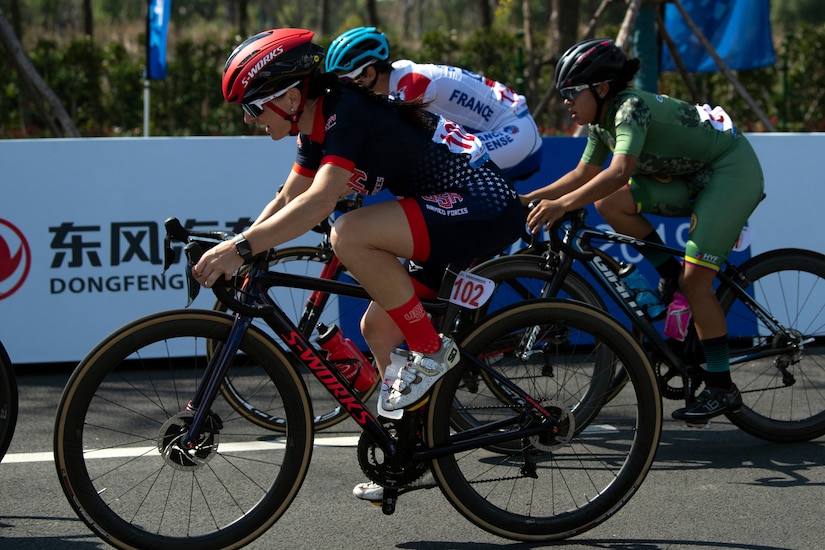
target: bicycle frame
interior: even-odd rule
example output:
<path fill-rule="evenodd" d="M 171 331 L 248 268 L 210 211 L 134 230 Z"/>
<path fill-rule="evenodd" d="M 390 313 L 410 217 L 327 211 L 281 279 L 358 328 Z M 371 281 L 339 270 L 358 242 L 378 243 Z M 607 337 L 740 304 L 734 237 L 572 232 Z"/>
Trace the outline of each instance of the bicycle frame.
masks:
<path fill-rule="evenodd" d="M 267 293 L 268 289 L 277 286 L 296 288 L 369 300 L 369 296 L 360 285 L 344 282 L 269 271 L 266 260 L 260 258 L 250 269 L 238 294 L 240 299 L 233 298 L 217 283 L 213 289 L 217 297 L 236 313 L 232 328 L 225 344 L 219 344 L 210 358 L 203 377 L 187 409 L 194 412 L 194 418 L 183 440 L 185 445 L 194 446 L 209 418 L 210 408 L 244 335 L 254 318 L 261 318 L 275 333 L 303 366 L 307 368 L 349 415 L 374 441 L 392 461 L 399 456 L 397 441 L 390 432 L 367 408 L 346 379 L 303 334 Z M 411 457 L 415 461 L 430 460 L 465 450 L 535 435 L 556 429 L 553 415 L 513 382 L 462 350 L 462 355 L 519 399 L 522 404 L 542 418 L 540 422 L 530 422 L 526 412 L 512 418 L 493 422 L 467 432 L 444 447 L 413 452 Z M 520 423 L 525 423 L 517 432 L 497 433 L 501 428 Z M 187 257 L 190 253 L 191 243 L 187 247 Z M 197 284 L 188 276 L 189 284 Z"/>
<path fill-rule="evenodd" d="M 634 301 L 632 291 L 626 287 L 614 266 L 616 262 L 596 245 L 594 241 L 631 245 L 640 251 L 654 249 L 678 256 L 683 254 L 682 250 L 665 245 L 646 241 L 615 232 L 599 230 L 585 225 L 586 210 L 582 209 L 571 213 L 553 227 L 550 232 L 550 242 L 547 255 L 548 261 L 557 262 L 555 275 L 542 290 L 542 297 L 557 295 L 566 274 L 570 271 L 575 260 L 579 260 L 586 270 L 626 315 L 630 321 L 664 357 L 668 363 L 679 370 L 685 383 L 686 400 L 693 395 L 693 379 L 686 373 L 690 366 L 668 346 L 663 336 L 646 316 L 641 306 Z M 737 281 L 745 281 L 745 276 L 733 265 L 726 262 L 724 268 L 717 272 L 717 278 L 721 285 L 731 288 L 760 321 L 785 337 L 790 343 L 794 337 L 782 324 L 759 304 Z M 755 353 L 730 360 L 732 365 L 758 358 L 780 355 L 789 350 L 765 345 L 755 349 Z M 570 221 L 560 239 L 561 223 L 566 220 Z M 793 342 L 795 346 L 804 345 L 810 341 Z M 687 338 L 697 338 L 695 333 Z"/>

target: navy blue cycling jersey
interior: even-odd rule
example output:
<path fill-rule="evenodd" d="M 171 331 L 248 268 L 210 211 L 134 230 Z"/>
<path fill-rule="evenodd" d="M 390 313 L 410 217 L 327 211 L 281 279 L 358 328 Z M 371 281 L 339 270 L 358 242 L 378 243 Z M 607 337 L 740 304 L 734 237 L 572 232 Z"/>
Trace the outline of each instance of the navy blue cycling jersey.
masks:
<path fill-rule="evenodd" d="M 340 87 L 319 98 L 311 135 L 299 134 L 297 156 L 294 168 L 299 174 L 313 177 L 322 164 L 332 164 L 353 172 L 348 185 L 355 191 L 365 194 L 376 194 L 385 188 L 397 196 L 419 197 L 459 190 L 480 200 L 486 212 L 475 213 L 493 217 L 503 210 L 517 196 L 509 181 L 491 161 L 484 162 L 486 153 L 480 141 L 454 124 L 443 121 L 436 133 L 415 125 L 396 114 L 390 102 L 382 103 L 355 90 Z"/>

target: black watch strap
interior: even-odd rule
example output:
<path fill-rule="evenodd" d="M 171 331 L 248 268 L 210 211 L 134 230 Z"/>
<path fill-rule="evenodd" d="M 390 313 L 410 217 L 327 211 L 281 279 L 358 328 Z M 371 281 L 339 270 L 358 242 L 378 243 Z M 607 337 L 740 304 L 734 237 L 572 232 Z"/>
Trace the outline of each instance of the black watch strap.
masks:
<path fill-rule="evenodd" d="M 253 254 L 250 245 L 242 233 L 235 237 L 234 242 L 238 255 L 242 257 L 247 262 L 252 260 L 254 255 Z"/>

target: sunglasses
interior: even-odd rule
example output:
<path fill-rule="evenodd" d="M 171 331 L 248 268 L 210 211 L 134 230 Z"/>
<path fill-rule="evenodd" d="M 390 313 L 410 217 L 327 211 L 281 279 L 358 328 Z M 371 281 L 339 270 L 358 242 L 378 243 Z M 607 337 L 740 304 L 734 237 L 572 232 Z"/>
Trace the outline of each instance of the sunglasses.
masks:
<path fill-rule="evenodd" d="M 281 90 L 269 96 L 251 101 L 249 102 L 241 103 L 241 107 L 245 113 L 252 118 L 256 118 L 263 114 L 264 110 L 263 106 L 268 102 L 283 96 L 288 90 L 298 85 L 302 81 L 298 81 L 284 89 Z"/>
<path fill-rule="evenodd" d="M 572 86 L 563 88 L 559 90 L 559 92 L 563 99 L 572 102 L 574 102 L 577 95 L 584 90 L 590 88 L 592 84 L 582 84 L 584 85 Z M 597 84 L 593 84 L 594 87 Z"/>
<path fill-rule="evenodd" d="M 363 77 L 367 67 L 376 63 L 376 60 L 371 60 L 366 63 L 357 67 L 353 71 L 343 74 L 338 75 L 341 80 L 357 81 Z"/>

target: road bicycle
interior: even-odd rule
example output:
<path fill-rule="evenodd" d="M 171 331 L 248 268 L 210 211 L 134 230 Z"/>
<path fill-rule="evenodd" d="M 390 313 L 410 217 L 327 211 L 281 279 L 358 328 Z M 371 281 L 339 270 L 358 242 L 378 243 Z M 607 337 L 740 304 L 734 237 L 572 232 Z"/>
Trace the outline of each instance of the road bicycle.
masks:
<path fill-rule="evenodd" d="M 333 295 L 327 292 L 293 287 L 273 287 L 271 291 L 279 293 L 275 298 L 282 309 L 295 323 L 306 339 L 317 335 L 319 322 L 326 326 L 357 326 L 366 306 L 363 300 Z M 271 250 L 267 256 L 270 270 L 317 278 L 355 282 L 354 278 L 339 261 L 332 248 L 330 234 L 334 218 L 330 217 L 312 229 L 322 237 L 316 246 L 300 245 Z M 349 417 L 346 410 L 334 401 L 309 372 L 304 372 L 304 378 L 312 396 L 315 413 L 313 424 L 318 431 L 335 425 Z M 516 297 L 521 301 L 530 297 L 530 292 L 522 287 L 522 283 L 518 278 L 523 274 L 515 264 L 510 264 L 506 272 L 494 271 L 489 278 L 498 288 L 490 308 L 494 310 L 514 302 Z M 604 304 L 591 286 L 574 274 L 565 280 L 558 297 L 574 299 L 600 307 Z M 462 328 L 462 306 L 447 302 L 440 315 L 445 332 L 454 333 Z M 363 206 L 362 195 L 357 194 L 340 199 L 336 207 L 336 213 L 345 213 Z M 241 407 L 253 410 L 257 407 L 248 401 L 228 381 L 221 389 Z M 528 235 L 525 239 L 527 246 L 519 254 L 540 254 L 539 243 Z M 377 388 L 377 384 L 359 393 L 361 399 L 367 400 Z M 273 430 L 281 430 L 281 418 L 272 418 L 269 422 Z M 216 299 L 213 308 L 218 311 L 227 312 L 225 304 Z M 441 295 L 447 298 L 452 288 L 447 288 Z M 363 352 L 370 358 L 370 351 L 364 346 Z M 259 320 L 258 325 L 266 330 L 266 324 Z M 534 273 L 530 263 L 528 275 Z"/>
<path fill-rule="evenodd" d="M 115 547 L 223 548 L 243 546 L 263 534 L 289 507 L 307 474 L 313 443 L 312 403 L 299 368 L 310 371 L 363 431 L 356 450 L 363 473 L 385 487 L 382 510 L 391 515 L 401 494 L 429 468 L 441 492 L 458 511 L 477 526 L 506 539 L 547 542 L 580 534 L 613 516 L 639 488 L 654 459 L 662 423 L 661 399 L 652 369 L 639 344 L 623 326 L 599 310 L 574 301 L 542 300 L 514 304 L 468 328 L 458 341 L 461 359 L 428 393 L 427 399 L 395 421 L 375 416 L 342 375 L 273 300 L 272 286 L 294 286 L 368 300 L 360 285 L 271 271 L 266 256 L 255 259 L 239 286 L 218 284 L 212 290 L 234 315 L 208 310 L 176 309 L 143 317 L 113 332 L 88 353 L 71 375 L 58 405 L 54 435 L 55 463 L 61 486 L 71 506 L 92 531 Z M 256 399 L 262 414 L 284 419 L 280 433 L 253 421 L 225 398 L 219 389 L 226 380 Z M 602 399 L 617 367 L 626 371 L 629 380 L 608 404 Z M 206 242 L 185 235 L 189 272 Z M 469 368 L 484 382 L 471 389 L 462 380 Z M 255 318 L 263 318 L 277 339 L 252 324 Z M 541 382 L 525 374 L 537 369 L 549 373 Z M 466 430 L 454 425 L 456 415 L 468 419 Z M 189 275 L 190 299 L 200 288 Z M 176 253 L 167 244 L 167 269 Z"/>
<path fill-rule="evenodd" d="M 317 245 L 299 245 L 269 250 L 267 258 L 271 270 L 309 277 L 314 277 L 331 280 L 355 281 L 334 253 L 330 239 L 331 227 L 335 216 L 362 207 L 363 195 L 356 194 L 339 199 L 335 214 L 319 223 L 312 231 L 320 235 L 321 239 Z M 339 326 L 356 325 L 365 308 L 365 301 L 297 287 L 275 287 L 270 290 L 278 294 L 274 297 L 283 311 L 293 320 L 306 339 L 318 336 L 318 322 L 328 326 Z M 303 375 L 312 397 L 315 413 L 313 423 L 316 430 L 326 429 L 343 421 L 349 416 L 346 410 L 337 403 L 315 379 L 310 372 L 304 370 Z M 231 381 L 222 386 L 222 390 L 240 406 L 255 410 L 255 405 L 244 402 L 244 397 L 232 385 Z M 377 389 L 377 384 L 358 392 L 360 399 L 367 400 Z M 281 418 L 272 418 L 269 422 L 272 429 L 277 431 L 282 429 Z M 212 308 L 225 313 L 228 307 L 218 299 Z M 256 320 L 256 324 L 261 328 L 268 330 L 264 321 Z M 371 359 L 370 351 L 364 346 L 363 352 Z"/>
<path fill-rule="evenodd" d="M 751 435 L 774 442 L 807 441 L 825 434 L 825 309 L 822 294 L 825 290 L 825 256 L 809 250 L 790 248 L 774 250 L 757 255 L 738 266 L 727 263 L 717 274 L 716 295 L 727 317 L 733 379 L 742 394 L 743 406 L 739 412 L 725 414 L 732 423 Z M 611 245 L 631 245 L 640 251 L 650 247 L 679 256 L 684 255 L 682 250 L 591 227 L 586 224 L 587 210 L 581 209 L 568 214 L 551 227 L 545 253 L 541 256 L 501 257 L 475 267 L 470 271 L 484 277 L 501 277 L 518 270 L 522 287 L 519 298 L 553 297 L 564 280 L 577 274 L 573 265 L 580 266 L 618 309 L 623 312 L 632 330 L 643 344 L 657 375 L 663 397 L 688 402 L 694 398 L 703 380 L 703 355 L 692 323 L 684 341 L 665 338 L 656 322 L 651 321 L 634 299 L 634 292 L 626 287 L 618 275 L 619 263 L 603 250 Z M 625 374 L 617 370 L 611 392 L 621 387 Z M 486 314 L 490 311 L 480 310 L 472 315 Z"/>
<path fill-rule="evenodd" d="M 15 430 L 18 413 L 18 391 L 15 372 L 11 361 L 5 348 L 0 341 L 0 460 L 1 462 L 10 445 Z"/>

